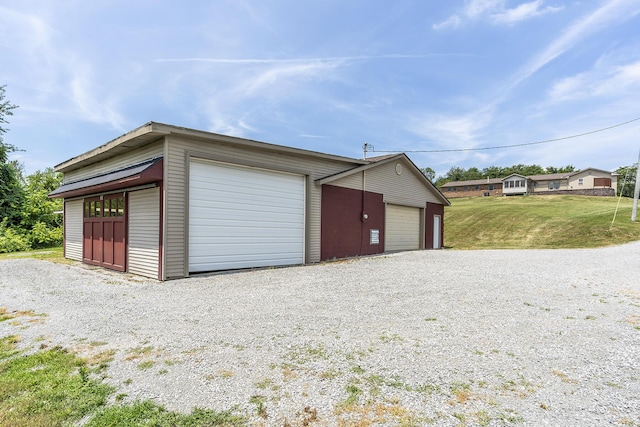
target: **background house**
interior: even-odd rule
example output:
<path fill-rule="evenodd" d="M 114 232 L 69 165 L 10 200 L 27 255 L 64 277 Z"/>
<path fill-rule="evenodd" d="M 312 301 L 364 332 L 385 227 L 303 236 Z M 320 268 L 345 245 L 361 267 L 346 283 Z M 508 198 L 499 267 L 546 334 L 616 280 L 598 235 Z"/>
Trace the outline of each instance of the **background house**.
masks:
<path fill-rule="evenodd" d="M 465 197 L 488 196 L 498 196 L 502 195 L 503 186 L 503 182 L 501 178 L 497 178 L 487 179 L 489 178 L 481 180 L 456 181 L 445 183 L 440 187 L 442 191 L 448 198 Z"/>
<path fill-rule="evenodd" d="M 360 160 L 151 122 L 110 142 L 60 164 L 55 169 L 64 174 L 63 184 L 49 196 L 64 198 L 64 253 L 67 258 L 164 280 L 208 271 L 309 263 L 327 259 L 392 251 L 442 247 L 444 239 L 444 206 L 450 203 L 404 154 Z"/>
<path fill-rule="evenodd" d="M 576 172 L 528 176 L 513 174 L 504 178 L 470 181 L 454 181 L 443 184 L 441 188 L 447 198 L 484 196 L 543 194 L 564 194 L 602 196 L 615 196 L 617 192 L 617 180 L 618 174 L 595 168 L 588 168 Z"/>

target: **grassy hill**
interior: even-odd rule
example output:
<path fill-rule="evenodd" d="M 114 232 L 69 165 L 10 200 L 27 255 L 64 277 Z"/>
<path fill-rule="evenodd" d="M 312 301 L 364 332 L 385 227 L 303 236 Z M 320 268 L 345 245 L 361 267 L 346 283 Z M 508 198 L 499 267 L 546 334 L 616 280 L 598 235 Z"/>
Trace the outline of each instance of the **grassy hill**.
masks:
<path fill-rule="evenodd" d="M 630 222 L 633 199 L 625 198 L 621 200 L 615 223 L 611 226 L 618 199 L 611 197 L 559 196 L 542 196 L 486 197 L 451 199 L 452 206 L 445 209 L 445 246 L 453 249 L 524 248 L 582 248 L 612 245 L 640 240 L 640 222 Z"/>

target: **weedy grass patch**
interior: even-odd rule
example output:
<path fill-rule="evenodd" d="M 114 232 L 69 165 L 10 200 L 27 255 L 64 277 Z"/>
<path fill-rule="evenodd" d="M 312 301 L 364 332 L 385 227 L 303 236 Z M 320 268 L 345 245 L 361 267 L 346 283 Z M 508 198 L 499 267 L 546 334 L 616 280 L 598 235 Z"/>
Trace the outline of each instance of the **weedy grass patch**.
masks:
<path fill-rule="evenodd" d="M 28 354 L 16 348 L 21 338 L 11 335 L 0 339 L 0 425 L 16 427 L 52 427 L 72 425 L 83 419 L 89 420 L 84 425 L 91 427 L 126 426 L 188 427 L 235 426 L 246 425 L 246 419 L 229 411 L 219 411 L 195 409 L 189 414 L 181 414 L 168 411 L 163 407 L 150 401 L 138 402 L 128 405 L 106 406 L 109 397 L 116 389 L 103 383 L 99 375 L 106 366 L 101 358 L 98 365 L 92 364 L 60 347 L 43 350 Z"/>
<path fill-rule="evenodd" d="M 618 201 L 618 197 L 573 196 L 560 195 L 468 198 L 451 199 L 451 206 L 446 208 L 446 246 L 456 249 L 488 249 L 492 248 L 509 249 L 538 248 L 584 248 L 608 246 L 640 240 L 640 222 L 630 222 L 632 203 L 632 199 L 622 198 L 614 224 L 612 222 Z"/>
<path fill-rule="evenodd" d="M 59 347 L 30 354 L 23 354 L 16 350 L 17 339 L 14 335 L 0 339 L 0 425 L 7 426 L 51 427 L 70 424 L 104 405 L 113 388 L 92 377 L 90 368 L 81 359 Z"/>

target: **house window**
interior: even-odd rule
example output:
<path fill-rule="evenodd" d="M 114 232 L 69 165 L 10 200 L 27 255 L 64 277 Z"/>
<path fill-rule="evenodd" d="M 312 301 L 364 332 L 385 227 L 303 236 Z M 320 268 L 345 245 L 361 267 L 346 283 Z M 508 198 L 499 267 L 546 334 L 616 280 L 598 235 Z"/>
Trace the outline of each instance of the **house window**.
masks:
<path fill-rule="evenodd" d="M 468 191 L 468 187 L 466 185 L 464 188 L 464 191 Z"/>
<path fill-rule="evenodd" d="M 520 183 L 522 183 L 518 180 L 519 181 L 515 181 L 515 187 L 519 187 L 518 188 L 520 187 Z"/>
<path fill-rule="evenodd" d="M 578 185 L 583 185 L 583 178 L 579 178 Z"/>
<path fill-rule="evenodd" d="M 548 185 L 549 190 L 553 190 L 553 182 L 550 181 Z"/>
<path fill-rule="evenodd" d="M 559 189 L 560 187 L 560 183 L 561 182 L 557 181 L 554 183 L 555 189 Z"/>
<path fill-rule="evenodd" d="M 479 186 L 475 186 L 475 190 L 479 190 L 481 188 Z"/>
<path fill-rule="evenodd" d="M 489 185 L 489 190 L 494 190 L 494 185 Z"/>
<path fill-rule="evenodd" d="M 524 180 L 519 181 L 521 182 L 521 187 L 526 187 L 526 181 Z"/>

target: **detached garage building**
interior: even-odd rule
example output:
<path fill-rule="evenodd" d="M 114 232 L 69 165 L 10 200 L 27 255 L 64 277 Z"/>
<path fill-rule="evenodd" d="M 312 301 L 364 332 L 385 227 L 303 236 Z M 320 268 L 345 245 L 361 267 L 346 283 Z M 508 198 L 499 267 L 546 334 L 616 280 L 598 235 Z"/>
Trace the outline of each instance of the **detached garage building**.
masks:
<path fill-rule="evenodd" d="M 329 259 L 402 250 L 441 248 L 443 244 L 444 207 L 450 203 L 404 154 L 360 160 L 151 122 L 106 144 L 56 166 L 55 170 L 64 174 L 63 184 L 49 196 L 64 198 L 64 251 L 67 258 L 162 280 L 185 277 L 195 273 L 232 269 L 312 263 Z"/>

